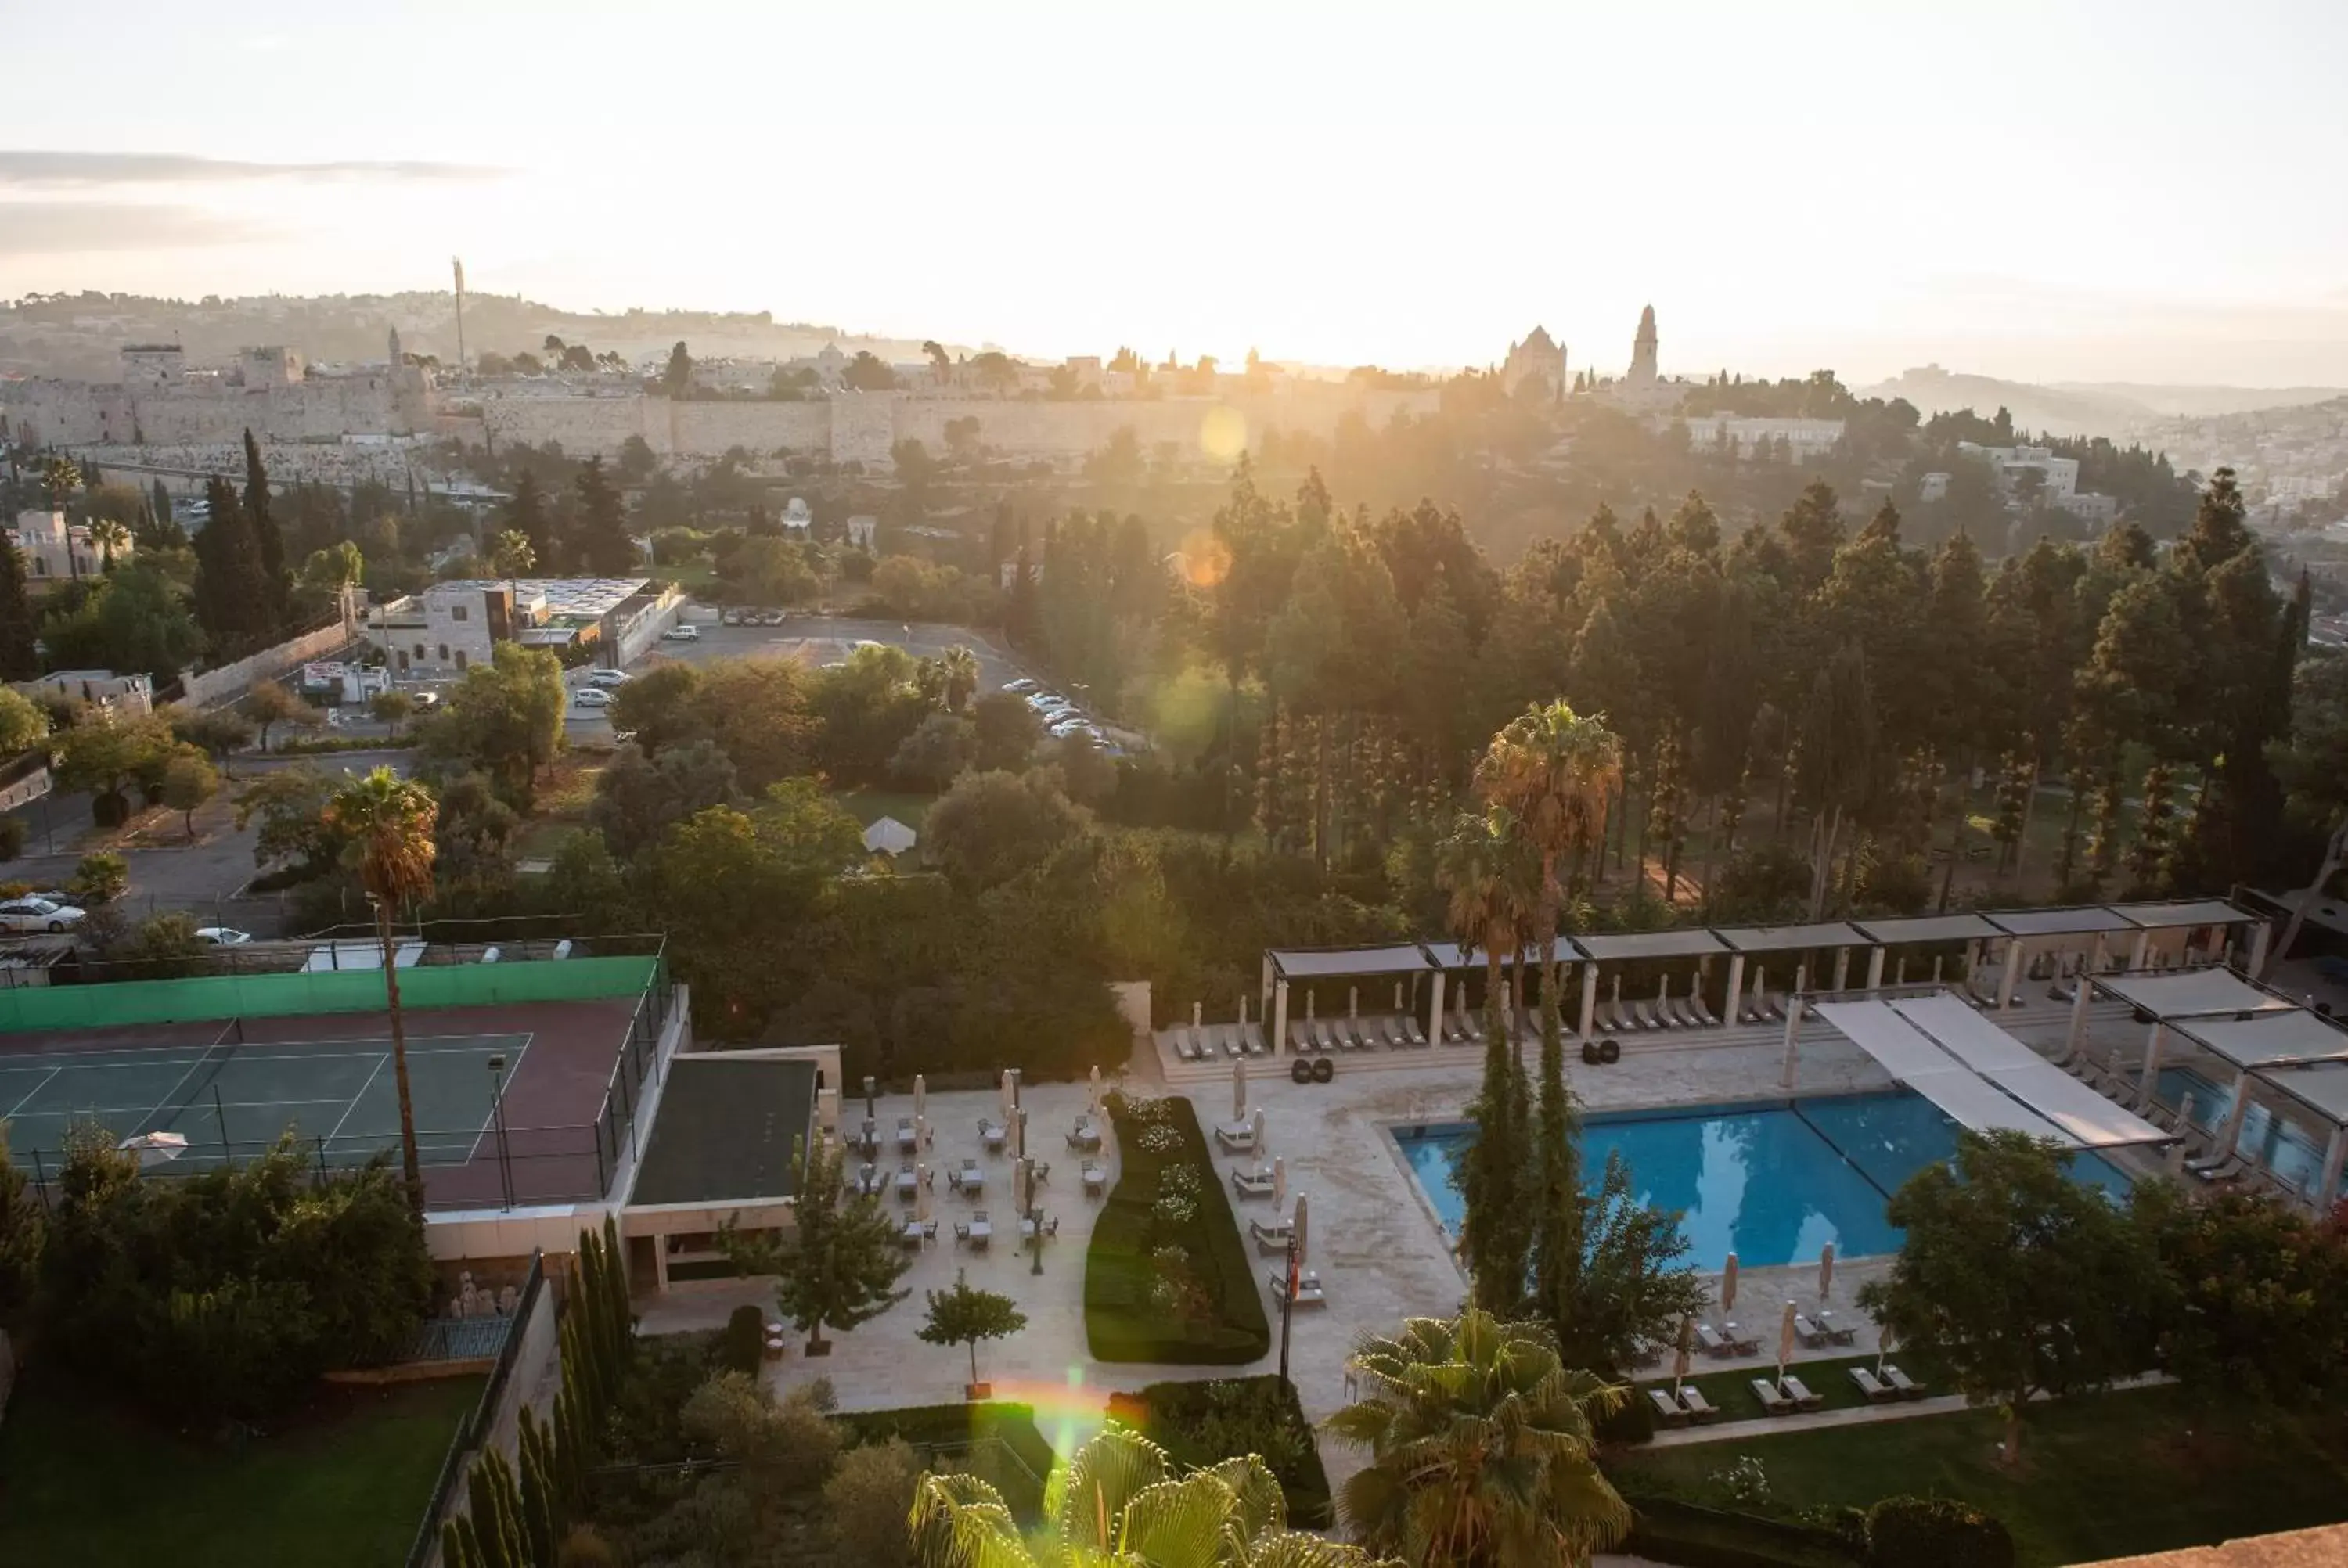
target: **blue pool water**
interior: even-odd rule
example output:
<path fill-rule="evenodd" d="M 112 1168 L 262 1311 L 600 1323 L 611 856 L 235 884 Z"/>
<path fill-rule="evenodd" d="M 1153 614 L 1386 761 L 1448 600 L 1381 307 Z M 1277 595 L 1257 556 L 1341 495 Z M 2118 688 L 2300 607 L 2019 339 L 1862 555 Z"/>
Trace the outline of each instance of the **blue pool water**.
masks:
<path fill-rule="evenodd" d="M 1886 1218 L 1887 1196 L 1920 1169 L 1954 1158 L 1956 1125 L 1921 1095 L 1903 1091 L 1753 1104 L 1585 1116 L 1581 1142 L 1585 1180 L 1593 1190 L 1612 1153 L 1622 1154 L 1640 1202 L 1681 1213 L 1680 1230 L 1691 1244 L 1690 1261 L 1702 1271 L 1716 1271 L 1733 1250 L 1746 1267 L 1813 1262 L 1829 1241 L 1845 1258 L 1898 1251 L 1903 1234 Z M 1464 1202 L 1451 1181 L 1454 1165 L 1476 1140 L 1472 1122 L 1397 1131 L 1397 1142 L 1437 1213 L 1455 1235 L 1464 1216 Z M 2074 1178 L 2121 1197 L 2129 1185 L 2127 1177 L 2102 1158 L 2082 1153 L 2071 1166 Z"/>
<path fill-rule="evenodd" d="M 2245 1155 L 2255 1159 L 2292 1187 L 2303 1192 L 2320 1182 L 2330 1127 L 2312 1128 L 2271 1113 L 2268 1107 L 2254 1102 L 2246 1112 L 2238 1147 Z M 2155 1098 L 2172 1109 L 2181 1108 L 2184 1096 L 2192 1096 L 2191 1122 L 2198 1128 L 2213 1136 L 2221 1132 L 2232 1109 L 2232 1083 L 2214 1083 L 2190 1069 L 2165 1068 L 2159 1073 Z M 2340 1194 L 2348 1194 L 2348 1173 L 2344 1173 Z"/>

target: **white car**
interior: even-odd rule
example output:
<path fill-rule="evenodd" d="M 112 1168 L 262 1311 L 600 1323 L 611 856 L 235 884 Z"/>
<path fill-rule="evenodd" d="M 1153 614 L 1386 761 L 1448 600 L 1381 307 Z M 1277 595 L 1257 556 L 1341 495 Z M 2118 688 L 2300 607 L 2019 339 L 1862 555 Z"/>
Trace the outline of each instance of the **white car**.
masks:
<path fill-rule="evenodd" d="M 85 912 L 79 907 L 40 897 L 26 897 L 0 903 L 0 930 L 15 933 L 35 932 L 60 933 L 78 926 L 85 919 Z"/>
<path fill-rule="evenodd" d="M 585 679 L 595 687 L 614 688 L 624 683 L 632 678 L 629 672 L 623 670 L 609 668 L 598 668 L 592 671 Z"/>
<path fill-rule="evenodd" d="M 698 628 L 691 624 L 677 624 L 662 632 L 662 640 L 676 641 L 697 641 L 701 639 Z"/>
<path fill-rule="evenodd" d="M 1024 696 L 1040 692 L 1040 683 L 1034 679 L 1022 677 L 1004 683 L 1001 690 L 1014 694 Z"/>
<path fill-rule="evenodd" d="M 1039 713 L 1057 714 L 1073 709 L 1074 705 L 1071 701 L 1056 693 L 1039 692 L 1029 695 L 1025 700 L 1028 705 Z"/>
<path fill-rule="evenodd" d="M 607 708 L 613 701 L 612 692 L 599 686 L 586 686 L 575 691 L 573 700 L 577 706 L 587 708 Z"/>
<path fill-rule="evenodd" d="M 197 939 L 215 946 L 227 947 L 242 946 L 250 943 L 253 938 L 251 933 L 235 928 L 221 927 L 210 927 L 197 928 L 193 934 Z"/>

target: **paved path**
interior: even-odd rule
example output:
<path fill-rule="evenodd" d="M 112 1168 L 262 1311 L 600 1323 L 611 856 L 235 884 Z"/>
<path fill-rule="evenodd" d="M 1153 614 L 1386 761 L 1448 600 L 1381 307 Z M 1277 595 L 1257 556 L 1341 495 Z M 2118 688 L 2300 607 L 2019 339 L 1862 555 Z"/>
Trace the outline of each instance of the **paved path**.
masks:
<path fill-rule="evenodd" d="M 1738 1440 L 1799 1431 L 1866 1425 L 1960 1413 L 1986 1407 L 1972 1406 L 1962 1395 L 1941 1395 L 1922 1399 L 1772 1418 L 1766 1417 L 1658 1431 L 1647 1447 L 1663 1448 Z M 2152 1374 L 2116 1381 L 2111 1387 L 2116 1390 L 2151 1387 L 2171 1380 L 2164 1374 Z M 2033 1403 L 2052 1398 L 2043 1392 L 2033 1397 Z"/>

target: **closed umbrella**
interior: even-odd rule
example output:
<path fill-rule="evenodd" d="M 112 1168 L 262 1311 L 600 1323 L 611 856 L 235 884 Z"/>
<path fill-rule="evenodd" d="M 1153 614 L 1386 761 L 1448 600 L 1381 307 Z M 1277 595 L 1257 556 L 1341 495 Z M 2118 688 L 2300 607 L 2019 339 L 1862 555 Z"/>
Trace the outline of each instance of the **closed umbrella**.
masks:
<path fill-rule="evenodd" d="M 1782 1388 L 1796 1341 L 1796 1307 L 1789 1300 L 1784 1306 L 1781 1317 L 1781 1330 L 1777 1352 L 1777 1379 Z"/>
<path fill-rule="evenodd" d="M 930 1169 L 926 1163 L 919 1163 L 916 1167 L 916 1186 L 915 1218 L 917 1223 L 925 1223 L 931 1216 Z"/>
<path fill-rule="evenodd" d="M 1013 1206 L 1015 1213 L 1025 1214 L 1029 1209 L 1028 1196 L 1032 1166 L 1024 1157 L 1014 1163 L 1013 1169 Z"/>
<path fill-rule="evenodd" d="M 1233 1122 L 1241 1122 L 1246 1120 L 1246 1077 L 1245 1058 L 1234 1059 L 1232 1065 L 1234 1104 Z"/>
<path fill-rule="evenodd" d="M 1285 1178 L 1284 1159 L 1275 1158 L 1272 1163 L 1273 1184 L 1273 1196 L 1276 1212 L 1285 1201 L 1286 1182 Z"/>
<path fill-rule="evenodd" d="M 1305 999 L 1305 1017 L 1308 1023 L 1315 1020 L 1316 993 L 1308 989 Z"/>
<path fill-rule="evenodd" d="M 1194 1033 L 1202 1027 L 1203 1003 L 1201 999 L 1193 999 L 1192 1028 Z"/>
<path fill-rule="evenodd" d="M 1239 1015 L 1238 1021 L 1243 1034 L 1249 1020 L 1249 998 L 1243 991 L 1239 998 Z"/>
<path fill-rule="evenodd" d="M 1026 1157 L 1025 1139 L 1027 1118 L 1025 1108 L 1018 1107 L 1014 1110 L 1010 1119 L 1011 1146 L 1012 1158 L 1015 1161 L 1024 1161 Z"/>
<path fill-rule="evenodd" d="M 925 1116 L 917 1113 L 914 1120 L 915 1145 L 917 1149 L 926 1149 L 930 1143 L 929 1125 Z"/>
<path fill-rule="evenodd" d="M 2194 1098 L 2188 1091 L 2181 1097 L 2178 1128 L 2180 1133 L 2189 1135 L 2193 1123 Z M 2183 1135 L 2170 1146 L 2168 1163 L 2172 1173 L 2181 1173 L 2186 1157 L 2186 1141 Z"/>
<path fill-rule="evenodd" d="M 1828 1242 L 1822 1248 L 1819 1268 L 1819 1295 L 1822 1301 L 1830 1297 L 1835 1259 L 1835 1248 L 1833 1243 Z"/>
<path fill-rule="evenodd" d="M 1721 1309 L 1725 1318 L 1733 1312 L 1738 1279 L 1739 1265 L 1736 1254 L 1732 1252 L 1726 1255 L 1720 1289 Z"/>
<path fill-rule="evenodd" d="M 1260 1107 L 1255 1111 L 1251 1126 L 1252 1151 L 1260 1162 L 1266 1150 L 1266 1122 L 1264 1111 Z"/>
<path fill-rule="evenodd" d="M 1879 1352 L 1876 1368 L 1877 1375 L 1880 1377 L 1886 1364 L 1886 1360 L 1893 1347 L 1896 1336 L 1891 1324 L 1885 1323 L 1879 1326 Z"/>
<path fill-rule="evenodd" d="M 1303 1194 L 1299 1194 L 1295 1205 L 1292 1221 L 1298 1265 L 1300 1269 L 1303 1266 L 1307 1255 L 1307 1200 Z"/>
<path fill-rule="evenodd" d="M 1089 1089 L 1088 1110 L 1090 1116 L 1097 1119 L 1102 1114 L 1102 1081 L 1099 1069 L 1096 1063 L 1089 1071 Z"/>
<path fill-rule="evenodd" d="M 1006 1122 L 1010 1120 L 1013 1099 L 1012 1077 L 1010 1070 L 1006 1069 L 1000 1077 L 999 1105 L 1003 1118 Z"/>
<path fill-rule="evenodd" d="M 925 1115 L 926 1102 L 925 1075 L 917 1073 L 913 1084 L 914 1114 L 918 1122 Z"/>
<path fill-rule="evenodd" d="M 1354 1020 L 1358 1018 L 1359 992 L 1358 984 L 1349 988 L 1348 1019 Z"/>
<path fill-rule="evenodd" d="M 1675 1401 L 1682 1385 L 1690 1369 L 1692 1344 L 1694 1334 L 1694 1317 L 1684 1317 L 1677 1340 L 1673 1371 L 1673 1393 Z"/>
<path fill-rule="evenodd" d="M 1405 1010 L 1404 1000 L 1404 985 L 1402 981 L 1397 981 L 1395 988 L 1395 999 L 1393 1010 L 1399 1015 Z"/>

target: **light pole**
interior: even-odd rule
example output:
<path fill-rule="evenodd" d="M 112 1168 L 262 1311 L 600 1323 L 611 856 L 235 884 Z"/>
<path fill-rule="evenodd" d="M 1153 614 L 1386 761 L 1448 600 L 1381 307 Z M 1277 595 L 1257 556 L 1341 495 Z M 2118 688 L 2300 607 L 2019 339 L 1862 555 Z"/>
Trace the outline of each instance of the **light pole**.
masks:
<path fill-rule="evenodd" d="M 1281 1302 L 1281 1345 L 1279 1375 L 1282 1382 L 1288 1381 L 1290 1356 L 1290 1330 L 1296 1289 L 1299 1262 L 1297 1236 L 1292 1227 L 1287 1245 Z"/>
<path fill-rule="evenodd" d="M 505 1056 L 500 1052 L 489 1055 L 487 1065 L 493 1078 L 493 1117 L 505 1205 L 509 1210 L 515 1205 L 506 1126 L 502 1100 L 502 1075 L 506 1063 Z"/>

